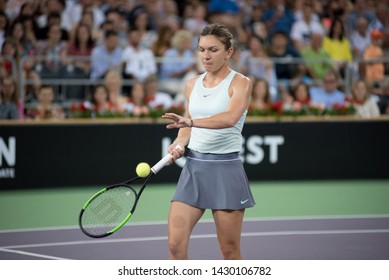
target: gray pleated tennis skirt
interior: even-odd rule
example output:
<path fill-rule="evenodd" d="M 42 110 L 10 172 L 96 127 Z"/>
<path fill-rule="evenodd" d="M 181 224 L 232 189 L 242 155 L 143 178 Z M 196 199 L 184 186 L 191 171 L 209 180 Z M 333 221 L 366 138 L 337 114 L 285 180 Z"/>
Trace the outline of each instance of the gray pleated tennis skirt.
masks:
<path fill-rule="evenodd" d="M 175 194 L 173 196 L 172 201 L 179 201 L 192 206 L 203 209 L 224 210 L 236 210 L 255 206 L 255 202 L 250 189 L 248 180 L 238 153 L 222 154 L 205 154 L 189 150 L 186 163 L 181 173 L 177 186 Z"/>

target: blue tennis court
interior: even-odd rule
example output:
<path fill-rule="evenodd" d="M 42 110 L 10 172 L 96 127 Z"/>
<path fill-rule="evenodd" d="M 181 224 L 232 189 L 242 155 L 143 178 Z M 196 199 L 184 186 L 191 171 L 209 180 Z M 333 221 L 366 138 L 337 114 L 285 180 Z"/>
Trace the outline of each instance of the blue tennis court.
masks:
<path fill-rule="evenodd" d="M 252 184 L 252 189 L 257 205 L 247 210 L 242 235 L 242 255 L 247 260 L 389 260 L 389 182 L 385 180 L 378 181 L 368 180 L 366 181 L 340 181 L 256 182 Z M 134 216 L 126 226 L 110 237 L 99 239 L 93 239 L 85 236 L 77 226 L 77 217 L 82 205 L 88 197 L 100 188 L 95 187 L 33 190 L 2 191 L 0 198 L 1 216 L 0 239 L 0 260 L 48 260 L 52 259 L 93 260 L 105 259 L 120 260 L 138 259 L 147 260 L 167 260 L 167 228 L 166 219 L 171 195 L 174 190 L 174 185 L 152 185 L 145 190 Z M 210 213 L 206 212 L 205 216 L 195 228 L 190 243 L 189 258 L 200 260 L 221 259 L 214 227 Z"/>
<path fill-rule="evenodd" d="M 242 251 L 245 259 L 260 260 L 389 260 L 389 216 L 362 216 L 360 217 L 297 218 L 281 219 L 249 219 L 245 221 L 242 236 Z M 97 260 L 101 259 L 122 260 L 136 259 L 149 260 L 163 260 L 167 258 L 167 225 L 163 223 L 131 223 L 115 235 L 102 239 L 92 239 L 83 235 L 77 227 L 24 230 L 0 231 L 0 259 L 15 260 L 25 259 L 32 260 L 71 259 Z M 216 236 L 212 222 L 204 221 L 197 226 L 192 236 L 190 247 L 190 258 L 201 260 L 220 259 Z"/>

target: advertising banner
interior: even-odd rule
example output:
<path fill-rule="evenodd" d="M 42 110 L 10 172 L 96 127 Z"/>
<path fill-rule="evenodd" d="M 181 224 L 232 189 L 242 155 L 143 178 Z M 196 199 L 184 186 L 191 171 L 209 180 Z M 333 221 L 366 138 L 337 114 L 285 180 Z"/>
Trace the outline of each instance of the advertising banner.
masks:
<path fill-rule="evenodd" d="M 100 185 L 120 182 L 135 176 L 135 167 L 140 162 L 146 162 L 152 165 L 165 155 L 168 147 L 176 136 L 178 130 L 167 130 L 164 123 L 99 123 L 66 124 L 54 123 L 50 124 L 25 125 L 21 124 L 9 125 L 0 124 L 0 189 Z M 357 179 L 389 178 L 389 122 L 383 121 L 338 121 L 336 122 L 266 122 L 262 123 L 250 122 L 245 124 L 241 157 L 250 180 L 288 180 Z M 163 169 L 152 182 L 176 182 L 186 158 L 182 158 L 173 165 Z"/>

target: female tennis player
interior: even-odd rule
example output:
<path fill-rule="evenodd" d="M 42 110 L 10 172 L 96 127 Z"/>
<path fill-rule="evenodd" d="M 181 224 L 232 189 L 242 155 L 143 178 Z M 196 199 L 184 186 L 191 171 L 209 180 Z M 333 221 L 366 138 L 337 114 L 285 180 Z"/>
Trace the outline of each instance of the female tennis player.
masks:
<path fill-rule="evenodd" d="M 240 245 L 241 231 L 245 208 L 252 207 L 255 203 L 250 190 L 248 180 L 239 155 L 242 145 L 242 137 L 241 133 L 246 115 L 253 83 L 247 77 L 232 70 L 228 63 L 233 53 L 233 36 L 224 25 L 212 24 L 203 29 L 198 41 L 198 51 L 206 72 L 187 81 L 185 89 L 186 105 L 186 114 L 182 116 L 172 113 L 166 113 L 162 117 L 172 121 L 166 128 L 179 128 L 178 136 L 168 150 L 175 160 L 183 155 L 184 151 L 175 149 L 176 145 L 189 148 L 186 164 L 181 173 L 171 205 L 168 221 L 168 235 L 169 259 L 187 259 L 189 241 L 192 230 L 203 214 L 206 209 L 212 209 L 219 245 L 224 259 L 241 259 Z"/>

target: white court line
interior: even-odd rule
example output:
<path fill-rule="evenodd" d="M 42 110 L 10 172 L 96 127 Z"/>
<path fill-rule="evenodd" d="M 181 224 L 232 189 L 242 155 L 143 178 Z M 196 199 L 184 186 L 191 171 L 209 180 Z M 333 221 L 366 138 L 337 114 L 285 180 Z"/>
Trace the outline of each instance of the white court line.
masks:
<path fill-rule="evenodd" d="M 332 215 L 310 216 L 293 216 L 287 217 L 283 216 L 277 217 L 263 217 L 257 218 L 245 217 L 243 222 L 250 222 L 273 221 L 283 221 L 306 220 L 327 220 L 350 219 L 370 219 L 389 218 L 389 214 L 374 214 L 370 215 Z M 75 225 L 73 226 L 64 226 L 48 227 L 30 228 L 14 229 L 4 230 L 0 230 L 0 234 L 3 233 L 31 232 L 40 231 L 48 231 L 65 230 L 80 229 Z M 159 225 L 167 225 L 167 221 L 149 221 L 145 222 L 131 222 L 127 223 L 124 227 L 138 226 Z M 214 223 L 213 219 L 203 219 L 198 222 L 201 223 Z"/>
<path fill-rule="evenodd" d="M 5 249 L 31 248 L 40 247 L 68 246 L 80 245 L 101 244 L 132 242 L 158 241 L 167 240 L 167 236 L 158 236 L 154 237 L 142 237 L 132 238 L 110 239 L 103 239 L 87 241 L 75 241 L 61 242 L 43 243 L 7 246 L 1 247 L 0 250 Z M 349 234 L 358 234 L 381 233 L 389 233 L 389 229 L 365 229 L 361 230 L 316 230 L 294 231 L 283 231 L 261 232 L 248 232 L 242 233 L 242 237 L 274 236 L 299 235 L 326 235 Z M 216 234 L 196 234 L 191 236 L 191 239 L 196 239 L 217 238 Z"/>
<path fill-rule="evenodd" d="M 158 236 L 156 237 L 130 238 L 120 239 L 109 239 L 89 241 L 75 241 L 67 242 L 45 243 L 32 244 L 8 246 L 0 247 L 0 251 L 5 252 L 36 257 L 40 258 L 58 260 L 67 260 L 64 258 L 34 253 L 13 249 L 24 248 L 59 246 L 85 245 L 98 243 L 102 244 L 126 242 L 162 241 L 167 240 L 167 236 Z M 241 237 L 279 236 L 294 235 L 316 235 L 325 234 L 329 235 L 340 234 L 356 234 L 379 233 L 389 233 L 389 229 L 368 229 L 366 230 L 328 230 L 314 231 L 310 230 L 302 231 L 288 231 L 266 232 L 243 232 Z M 389 215 L 385 214 L 376 214 L 372 215 L 350 215 L 306 216 L 268 217 L 252 218 L 248 217 L 244 219 L 245 222 L 278 221 L 309 220 L 320 220 L 359 219 L 372 219 L 389 218 Z M 66 230 L 79 229 L 78 226 L 60 226 L 56 227 L 28 228 L 23 229 L 5 230 L 0 230 L 0 234 L 3 233 L 33 232 L 59 230 Z M 131 227 L 155 225 L 167 225 L 167 221 L 152 221 L 148 222 L 133 222 L 129 223 L 124 227 Z M 191 238 L 196 239 L 216 238 L 216 234 L 203 234 L 199 235 L 192 235 Z M 213 223 L 213 219 L 203 219 L 198 223 Z"/>
<path fill-rule="evenodd" d="M 41 254 L 34 253 L 22 251 L 9 249 L 4 248 L 0 248 L 0 251 L 10 253 L 24 255 L 31 256 L 39 258 L 54 260 L 68 260 L 70 259 L 62 258 Z"/>
<path fill-rule="evenodd" d="M 244 221 L 284 221 L 305 220 L 331 220 L 348 219 L 352 220 L 353 219 L 382 219 L 389 218 L 389 214 L 368 214 L 366 215 L 322 215 L 314 216 L 316 215 L 308 216 L 310 215 L 304 216 L 290 216 L 284 217 L 286 216 L 274 217 L 262 217 L 258 218 L 254 217 L 255 218 L 246 217 L 245 216 Z M 209 220 L 212 221 L 214 220 Z"/>

